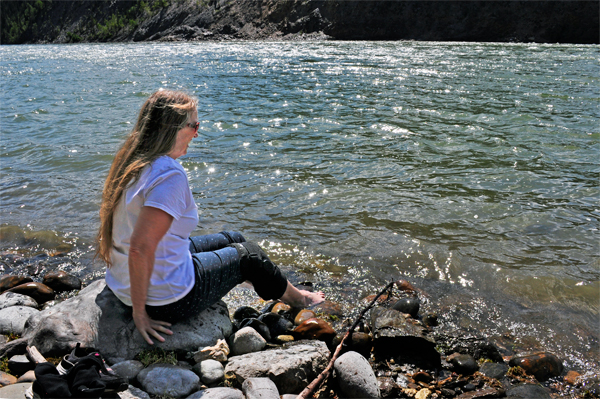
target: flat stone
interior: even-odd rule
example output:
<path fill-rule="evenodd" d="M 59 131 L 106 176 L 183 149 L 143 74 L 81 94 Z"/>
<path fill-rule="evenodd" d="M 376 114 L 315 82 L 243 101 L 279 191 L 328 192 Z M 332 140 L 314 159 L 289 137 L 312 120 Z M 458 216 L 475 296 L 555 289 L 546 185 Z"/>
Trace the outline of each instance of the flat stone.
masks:
<path fill-rule="evenodd" d="M 196 392 L 186 398 L 187 399 L 245 399 L 244 395 L 241 390 L 225 387 L 217 387 L 203 390 Z"/>
<path fill-rule="evenodd" d="M 171 364 L 157 363 L 146 368 L 138 374 L 137 378 L 143 390 L 152 395 L 170 395 L 178 398 L 190 395 L 196 388 L 199 381 L 199 377 L 191 371 Z"/>
<path fill-rule="evenodd" d="M 256 330 L 251 327 L 244 327 L 235 333 L 231 339 L 230 344 L 231 352 L 232 356 L 241 355 L 262 350 L 266 345 L 266 341 Z"/>
<path fill-rule="evenodd" d="M 118 393 L 120 399 L 150 399 L 150 395 L 142 390 L 131 385 L 129 385 L 127 390 Z"/>
<path fill-rule="evenodd" d="M 36 380 L 35 374 L 34 370 L 30 370 L 26 372 L 17 379 L 17 383 L 21 383 L 32 382 Z"/>
<path fill-rule="evenodd" d="M 272 349 L 231 357 L 225 368 L 226 379 L 241 386 L 246 379 L 256 377 L 268 377 L 275 383 L 280 394 L 293 393 L 299 393 L 328 365 L 330 352 L 325 343 L 321 341 L 300 341 L 286 344 L 280 349 Z"/>
<path fill-rule="evenodd" d="M 111 366 L 112 370 L 120 376 L 123 377 L 128 378 L 129 382 L 133 382 L 136 378 L 139 373 L 144 369 L 144 365 L 140 361 L 134 360 L 128 360 L 121 362 L 117 363 Z"/>
<path fill-rule="evenodd" d="M 77 277 L 67 273 L 64 271 L 60 270 L 58 271 L 50 272 L 45 275 L 43 279 L 42 283 L 53 289 L 56 292 L 61 292 L 81 289 L 82 284 L 81 280 Z"/>
<path fill-rule="evenodd" d="M 29 282 L 17 286 L 12 288 L 10 288 L 9 292 L 13 292 L 29 296 L 33 298 L 38 304 L 42 304 L 55 298 L 55 292 L 49 287 L 41 283 L 35 282 Z"/>
<path fill-rule="evenodd" d="M 224 366 L 218 361 L 209 359 L 201 362 L 200 365 L 200 377 L 203 383 L 209 386 L 220 382 L 224 380 Z"/>
<path fill-rule="evenodd" d="M 281 399 L 277 388 L 274 382 L 268 378 L 250 378 L 246 379 L 242 385 L 242 390 L 246 397 L 246 399 Z"/>
<path fill-rule="evenodd" d="M 79 341 L 82 347 L 92 347 L 98 349 L 110 364 L 132 359 L 144 349 L 151 349 L 155 346 L 147 344 L 136 329 L 131 314 L 131 309 L 120 302 L 105 284 L 104 280 L 97 280 L 81 291 L 78 295 L 58 304 L 31 317 L 26 324 L 23 334 L 29 346 L 35 346 L 45 357 L 61 356 L 71 351 Z M 165 336 L 165 343 L 160 343 L 160 347 L 166 351 L 191 352 L 199 348 L 213 345 L 220 339 L 224 339 L 231 334 L 232 326 L 226 305 L 221 300 L 198 315 L 172 325 L 173 336 Z"/>
<path fill-rule="evenodd" d="M 336 373 L 336 377 L 341 391 L 344 397 L 353 398 L 380 398 L 380 392 L 377 380 L 373 371 L 368 362 L 363 356 L 356 352 L 351 351 L 344 354 L 337 359 L 334 364 L 334 369 Z"/>
<path fill-rule="evenodd" d="M 0 398 L 25 398 L 25 393 L 28 388 L 33 384 L 29 383 L 15 383 L 10 385 L 4 386 L 0 388 Z"/>
<path fill-rule="evenodd" d="M 15 334 L 21 336 L 24 334 L 25 325 L 27 320 L 31 317 L 40 313 L 40 311 L 31 307 L 23 306 L 12 306 L 1 310 L 0 311 L 0 334 Z"/>
<path fill-rule="evenodd" d="M 2 371 L 0 371 L 0 386 L 5 386 L 15 384 L 17 381 L 17 377 Z"/>
<path fill-rule="evenodd" d="M 24 306 L 28 307 L 37 308 L 38 304 L 34 299 L 29 296 L 16 293 L 8 291 L 0 295 L 0 310 L 8 307 L 15 306 Z"/>

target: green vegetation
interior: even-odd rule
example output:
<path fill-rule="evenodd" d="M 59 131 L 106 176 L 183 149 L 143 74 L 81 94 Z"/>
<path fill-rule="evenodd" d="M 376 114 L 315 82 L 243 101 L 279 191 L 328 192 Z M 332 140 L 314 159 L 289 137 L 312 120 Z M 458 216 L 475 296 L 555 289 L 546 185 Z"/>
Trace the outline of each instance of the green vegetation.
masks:
<path fill-rule="evenodd" d="M 44 2 L 39 0 L 35 1 L 11 2 L 0 2 L 1 26 L 0 41 L 2 44 L 9 43 L 17 43 L 21 42 L 23 36 L 26 31 L 30 30 L 34 33 L 37 33 L 38 26 L 36 22 L 39 15 L 41 15 L 52 2 L 50 1 Z"/>
<path fill-rule="evenodd" d="M 145 350 L 136 355 L 136 359 L 140 361 L 145 367 L 157 363 L 164 363 L 176 365 L 177 361 L 177 357 L 175 352 L 171 351 L 166 351 L 161 348 L 152 348 L 154 349 Z"/>
<path fill-rule="evenodd" d="M 0 371 L 7 373 L 11 373 L 10 372 L 8 368 L 8 357 L 2 357 L 0 360 Z"/>

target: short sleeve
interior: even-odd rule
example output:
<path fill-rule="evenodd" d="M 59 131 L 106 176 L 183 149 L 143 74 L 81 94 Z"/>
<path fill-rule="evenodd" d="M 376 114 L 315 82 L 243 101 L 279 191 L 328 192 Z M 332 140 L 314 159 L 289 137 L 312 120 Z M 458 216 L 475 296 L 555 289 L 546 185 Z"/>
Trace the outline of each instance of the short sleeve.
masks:
<path fill-rule="evenodd" d="M 178 220 L 185 212 L 189 205 L 188 202 L 191 194 L 187 178 L 183 172 L 172 169 L 158 175 L 148 184 L 144 194 L 144 206 L 148 206 L 160 209 L 169 214 Z"/>

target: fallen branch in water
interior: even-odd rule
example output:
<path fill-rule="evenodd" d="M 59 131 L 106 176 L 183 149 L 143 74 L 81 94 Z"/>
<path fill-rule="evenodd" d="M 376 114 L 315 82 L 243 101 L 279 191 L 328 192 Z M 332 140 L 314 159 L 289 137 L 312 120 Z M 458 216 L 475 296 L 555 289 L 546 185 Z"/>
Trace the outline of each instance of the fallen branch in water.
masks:
<path fill-rule="evenodd" d="M 393 279 L 389 284 L 384 287 L 365 309 L 363 309 L 353 324 L 346 333 L 337 347 L 326 368 L 298 395 L 297 399 L 305 399 L 313 395 L 315 391 L 329 376 L 333 367 L 334 363 L 337 359 L 346 340 L 352 333 L 366 313 L 376 302 L 379 297 L 389 290 L 388 297 L 391 297 L 391 291 L 394 284 Z"/>

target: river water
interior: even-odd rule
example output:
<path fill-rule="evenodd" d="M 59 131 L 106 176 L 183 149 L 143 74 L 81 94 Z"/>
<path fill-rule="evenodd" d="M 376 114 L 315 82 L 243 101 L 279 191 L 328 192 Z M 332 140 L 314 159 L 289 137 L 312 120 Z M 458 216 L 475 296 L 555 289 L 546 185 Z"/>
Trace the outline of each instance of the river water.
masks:
<path fill-rule="evenodd" d="M 264 246 L 295 279 L 310 279 L 348 308 L 392 279 L 405 278 L 431 295 L 423 304 L 437 310 L 443 323 L 479 331 L 491 337 L 509 337 L 522 348 L 544 347 L 561 355 L 570 368 L 598 371 L 599 292 L 600 260 L 599 251 L 600 57 L 599 46 L 521 44 L 413 42 L 232 42 L 222 43 L 37 45 L 0 47 L 1 199 L 2 249 L 34 245 L 49 250 L 63 242 L 70 243 L 74 258 L 84 263 L 79 272 L 102 274 L 102 265 L 89 261 L 103 181 L 116 149 L 133 126 L 139 108 L 149 94 L 160 87 L 183 89 L 199 98 L 200 137 L 191 144 L 188 155 L 180 159 L 187 171 L 200 213 L 199 233 L 238 230 Z"/>

